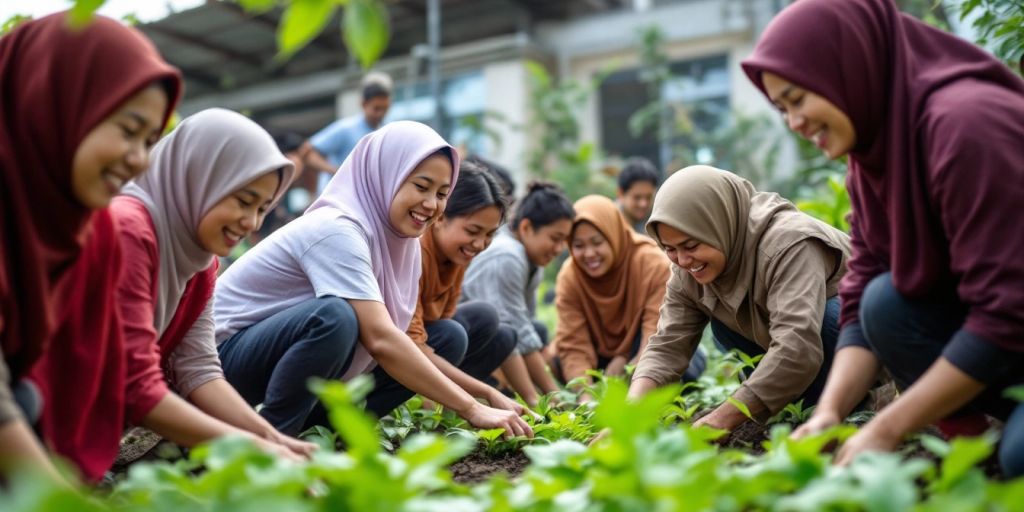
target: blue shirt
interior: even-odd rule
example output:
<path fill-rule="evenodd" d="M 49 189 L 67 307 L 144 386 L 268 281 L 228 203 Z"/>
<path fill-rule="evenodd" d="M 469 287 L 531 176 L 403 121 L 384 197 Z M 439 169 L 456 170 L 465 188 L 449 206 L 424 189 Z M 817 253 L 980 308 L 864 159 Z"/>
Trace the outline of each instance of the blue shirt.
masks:
<path fill-rule="evenodd" d="M 334 167 L 339 167 L 361 138 L 373 131 L 366 121 L 365 116 L 361 113 L 341 119 L 330 124 L 315 134 L 310 139 L 311 145 L 325 157 Z M 331 174 L 321 173 L 318 179 L 318 194 L 323 191 L 332 176 Z"/>

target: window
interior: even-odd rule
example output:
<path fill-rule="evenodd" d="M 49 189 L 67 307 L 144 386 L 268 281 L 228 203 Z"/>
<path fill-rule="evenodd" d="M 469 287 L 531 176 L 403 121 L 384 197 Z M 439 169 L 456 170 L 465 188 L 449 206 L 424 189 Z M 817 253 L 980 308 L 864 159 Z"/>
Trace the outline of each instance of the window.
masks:
<path fill-rule="evenodd" d="M 729 106 L 729 84 L 728 61 L 727 56 L 714 56 L 693 60 L 673 63 L 670 67 L 672 77 L 663 87 L 662 93 L 664 98 L 680 110 L 675 123 L 688 120 L 694 131 L 713 131 L 728 122 Z M 622 157 L 641 156 L 649 158 L 663 169 L 672 162 L 662 161 L 661 154 L 662 150 L 653 127 L 637 138 L 633 136 L 629 127 L 630 116 L 651 102 L 646 83 L 639 81 L 639 70 L 634 69 L 615 73 L 609 76 L 600 87 L 599 98 L 601 111 L 600 116 L 604 149 L 608 154 Z M 678 133 L 669 144 L 676 148 L 683 148 L 698 161 L 709 153 L 709 149 L 699 147 L 692 134 Z"/>
<path fill-rule="evenodd" d="M 486 96 L 485 84 L 482 72 L 477 71 L 444 78 L 441 84 L 441 127 L 434 128 L 455 146 L 463 145 L 471 152 L 481 152 L 485 149 L 485 137 L 477 122 L 484 112 Z M 430 95 L 429 85 L 425 80 L 411 84 L 397 84 L 393 104 L 388 115 L 388 120 L 413 120 L 433 124 L 434 100 Z"/>

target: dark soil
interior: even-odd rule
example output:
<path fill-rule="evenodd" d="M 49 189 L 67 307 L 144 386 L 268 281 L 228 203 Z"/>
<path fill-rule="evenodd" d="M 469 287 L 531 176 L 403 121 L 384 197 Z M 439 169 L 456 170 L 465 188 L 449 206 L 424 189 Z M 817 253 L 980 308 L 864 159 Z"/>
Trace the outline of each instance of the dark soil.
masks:
<path fill-rule="evenodd" d="M 522 451 L 511 452 L 495 456 L 489 456 L 480 451 L 476 451 L 451 465 L 450 469 L 455 482 L 465 484 L 473 484 L 485 481 L 493 474 L 504 473 L 510 478 L 518 477 L 526 468 L 529 464 L 529 460 Z"/>

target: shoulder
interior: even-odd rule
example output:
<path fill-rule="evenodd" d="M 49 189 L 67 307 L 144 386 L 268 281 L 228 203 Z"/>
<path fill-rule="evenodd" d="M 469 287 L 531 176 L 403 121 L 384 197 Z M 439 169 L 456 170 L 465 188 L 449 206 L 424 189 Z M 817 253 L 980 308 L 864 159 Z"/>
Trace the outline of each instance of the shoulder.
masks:
<path fill-rule="evenodd" d="M 108 209 L 116 225 L 121 236 L 145 240 L 156 240 L 155 228 L 150 213 L 142 202 L 134 197 L 120 196 L 115 198 Z"/>
<path fill-rule="evenodd" d="M 919 122 L 919 127 L 928 145 L 955 148 L 960 145 L 954 142 L 972 141 L 987 142 L 1008 137 L 1019 142 L 1024 135 L 1024 95 L 992 83 L 975 80 L 960 80 L 934 91 L 925 102 Z"/>

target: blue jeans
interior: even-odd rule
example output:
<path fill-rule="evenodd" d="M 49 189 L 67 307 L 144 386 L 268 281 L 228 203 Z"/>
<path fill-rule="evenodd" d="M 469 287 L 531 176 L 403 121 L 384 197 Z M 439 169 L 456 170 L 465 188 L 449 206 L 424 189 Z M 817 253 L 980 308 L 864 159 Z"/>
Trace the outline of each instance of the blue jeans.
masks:
<path fill-rule="evenodd" d="M 947 343 L 962 326 L 968 309 L 953 295 L 915 299 L 906 298 L 894 287 L 890 272 L 873 278 L 862 294 L 860 310 L 860 323 L 871 349 L 890 373 L 900 389 L 906 389 L 921 377 L 941 355 Z M 981 394 L 951 416 L 982 413 L 1006 420 L 999 455 L 1005 474 L 1009 476 L 1024 474 L 1024 406 L 1003 396 L 1005 388 L 1024 382 L 1024 376 L 1018 371 L 994 379 Z"/>
<path fill-rule="evenodd" d="M 832 297 L 826 301 L 821 330 L 821 336 L 824 356 L 822 364 L 814 380 L 802 394 L 792 401 L 804 400 L 802 404 L 806 407 L 817 403 L 823 390 L 833 360 L 838 339 L 840 303 L 838 297 Z M 765 350 L 759 345 L 726 327 L 722 322 L 712 318 L 710 323 L 716 344 L 725 351 L 735 349 L 749 356 L 765 354 Z"/>
<path fill-rule="evenodd" d="M 307 428 L 309 417 L 319 401 L 307 388 L 308 378 L 339 379 L 350 363 L 358 341 L 359 326 L 355 313 L 348 301 L 334 297 L 322 297 L 308 300 L 280 312 L 236 333 L 219 345 L 218 350 L 227 380 L 250 405 L 263 404 L 260 414 L 272 425 L 283 433 L 294 436 Z"/>

